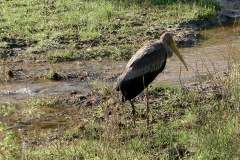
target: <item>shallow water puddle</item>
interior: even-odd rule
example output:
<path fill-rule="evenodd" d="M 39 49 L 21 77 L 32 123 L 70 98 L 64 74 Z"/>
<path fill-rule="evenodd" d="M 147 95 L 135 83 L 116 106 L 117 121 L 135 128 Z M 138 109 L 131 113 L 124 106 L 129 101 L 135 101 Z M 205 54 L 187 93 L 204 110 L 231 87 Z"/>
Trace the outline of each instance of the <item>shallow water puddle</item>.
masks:
<path fill-rule="evenodd" d="M 22 75 L 18 74 L 15 78 L 17 80 L 11 80 L 5 81 L 5 76 L 1 77 L 2 80 L 0 84 L 0 103 L 4 103 L 8 102 L 15 103 L 19 103 L 19 101 L 33 97 L 43 97 L 45 96 L 70 94 L 73 91 L 81 93 L 85 93 L 91 91 L 91 87 L 90 83 L 95 80 L 107 81 L 111 83 L 116 79 L 117 75 L 120 71 L 119 68 L 124 68 L 124 62 L 116 62 L 118 63 L 108 62 L 87 61 L 83 62 L 71 62 L 52 64 L 44 63 L 46 64 L 28 64 L 20 63 L 12 64 L 15 70 L 21 70 Z M 33 81 L 34 77 L 44 77 L 44 75 L 51 71 L 55 71 L 62 77 L 58 80 L 40 79 L 34 80 Z"/>

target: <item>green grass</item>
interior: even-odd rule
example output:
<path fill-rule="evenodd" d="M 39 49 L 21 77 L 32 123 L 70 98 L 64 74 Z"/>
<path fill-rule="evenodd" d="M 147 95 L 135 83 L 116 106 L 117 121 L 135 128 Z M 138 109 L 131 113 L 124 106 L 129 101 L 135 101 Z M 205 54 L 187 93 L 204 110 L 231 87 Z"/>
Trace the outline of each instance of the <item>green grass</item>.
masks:
<path fill-rule="evenodd" d="M 163 6 L 161 0 L 160 6 L 158 2 L 149 1 L 146 5 L 141 1 L 116 1 L 108 0 L 80 1 L 76 0 L 70 1 L 48 1 L 42 0 L 38 1 L 30 0 L 26 0 L 20 1 L 14 0 L 1 2 L 0 23 L 0 48 L 3 52 L 2 59 L 13 55 L 11 51 L 15 48 L 22 48 L 26 49 L 23 55 L 29 58 L 33 57 L 42 59 L 48 59 L 51 61 L 66 61 L 80 58 L 89 59 L 103 57 L 115 59 L 128 59 L 133 52 L 146 41 L 155 38 L 159 38 L 164 29 L 167 25 L 177 25 L 183 22 L 193 20 L 208 20 L 216 18 L 216 4 L 212 2 L 200 1 L 199 3 L 191 2 L 180 3 L 178 0 L 165 2 Z M 60 53 L 65 52 L 63 58 L 55 58 L 51 55 L 57 48 Z"/>
<path fill-rule="evenodd" d="M 50 113 L 55 110 L 52 108 L 61 108 L 61 101 L 59 96 L 51 96 L 53 97 L 36 98 L 29 98 L 29 99 L 26 103 L 26 105 L 22 111 L 22 113 L 24 116 L 25 117 L 29 117 L 38 118 L 42 116 L 40 115 L 45 115 L 47 111 L 48 112 Z"/>
<path fill-rule="evenodd" d="M 17 143 L 17 139 L 13 131 L 4 131 L 4 129 L 5 129 L 3 124 L 1 122 L 0 125 L 1 140 L 0 151 L 0 158 L 3 159 L 18 159 L 20 158 L 20 154 L 16 152 L 19 152 L 19 144 Z"/>
<path fill-rule="evenodd" d="M 7 104 L 3 104 L 0 109 L 0 115 L 4 117 L 8 116 L 12 114 L 16 108 L 16 106 L 15 105 L 10 103 L 5 103 Z"/>

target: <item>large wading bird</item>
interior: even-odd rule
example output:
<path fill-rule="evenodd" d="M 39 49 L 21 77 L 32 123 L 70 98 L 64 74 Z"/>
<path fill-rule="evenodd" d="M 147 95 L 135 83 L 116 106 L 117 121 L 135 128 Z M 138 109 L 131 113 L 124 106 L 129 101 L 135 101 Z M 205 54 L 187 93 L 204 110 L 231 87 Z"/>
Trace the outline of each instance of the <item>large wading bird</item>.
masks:
<path fill-rule="evenodd" d="M 131 104 L 134 124 L 135 126 L 135 113 L 136 113 L 134 104 L 131 100 L 138 95 L 146 88 L 147 106 L 147 126 L 149 126 L 149 111 L 148 96 L 148 92 L 147 88 L 150 83 L 157 77 L 157 75 L 163 71 L 165 67 L 167 59 L 173 57 L 173 51 L 184 65 L 187 71 L 188 70 L 187 66 L 180 53 L 173 39 L 172 34 L 167 32 L 162 35 L 159 40 L 151 41 L 147 43 L 136 52 L 131 58 L 127 64 L 125 69 L 122 74 L 118 78 L 116 86 L 116 91 L 121 91 L 122 95 L 122 102 L 129 100 Z"/>

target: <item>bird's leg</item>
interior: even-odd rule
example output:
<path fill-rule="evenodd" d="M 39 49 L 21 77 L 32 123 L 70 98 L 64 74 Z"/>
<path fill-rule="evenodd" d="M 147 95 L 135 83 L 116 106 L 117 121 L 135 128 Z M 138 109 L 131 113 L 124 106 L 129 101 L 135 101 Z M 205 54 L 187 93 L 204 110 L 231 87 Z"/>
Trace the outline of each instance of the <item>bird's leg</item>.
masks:
<path fill-rule="evenodd" d="M 148 87 L 145 86 L 144 77 L 143 75 L 143 83 L 146 94 L 144 95 L 146 95 L 147 107 L 147 128 L 149 128 L 149 122 L 150 114 L 149 111 L 150 113 L 149 102 L 148 91 Z"/>
<path fill-rule="evenodd" d="M 147 128 L 149 128 L 149 122 L 150 114 L 149 111 L 150 113 L 149 102 L 148 89 L 148 87 L 146 87 L 146 94 L 147 108 Z"/>
<path fill-rule="evenodd" d="M 132 101 L 130 99 L 131 106 L 132 108 L 132 112 L 134 125 L 135 126 L 136 117 L 135 116 L 136 112 L 135 107 Z"/>

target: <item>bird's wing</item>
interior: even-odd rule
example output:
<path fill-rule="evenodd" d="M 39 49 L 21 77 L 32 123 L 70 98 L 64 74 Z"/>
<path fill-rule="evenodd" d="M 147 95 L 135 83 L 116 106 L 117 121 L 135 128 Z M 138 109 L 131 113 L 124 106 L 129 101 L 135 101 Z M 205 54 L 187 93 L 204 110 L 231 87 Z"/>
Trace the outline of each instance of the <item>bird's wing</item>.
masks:
<path fill-rule="evenodd" d="M 125 73 L 124 80 L 127 80 L 132 79 L 137 77 L 142 76 L 147 73 L 156 71 L 160 69 L 167 58 L 167 51 L 163 44 L 161 43 L 149 43 L 145 45 L 140 49 L 136 52 L 136 53 L 129 61 L 126 67 L 126 71 Z"/>

